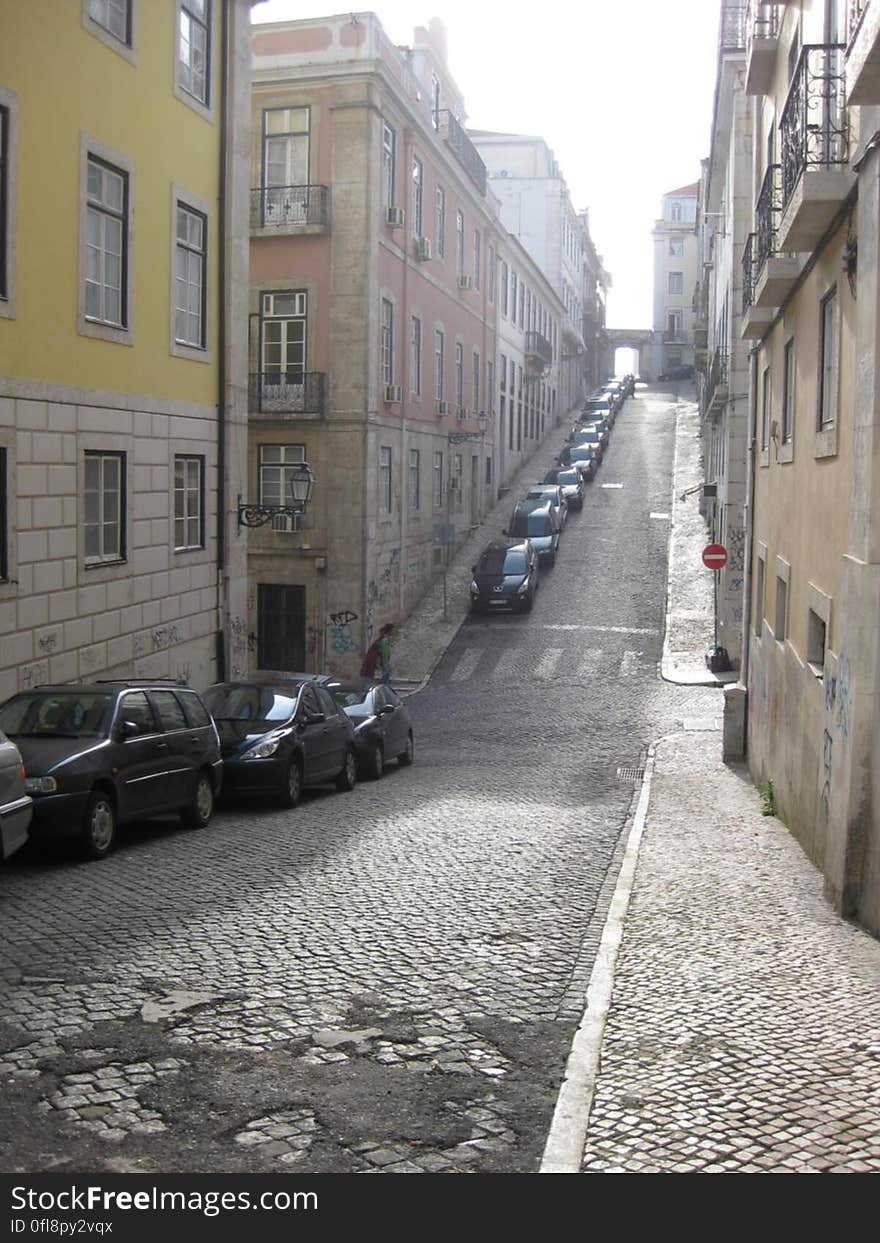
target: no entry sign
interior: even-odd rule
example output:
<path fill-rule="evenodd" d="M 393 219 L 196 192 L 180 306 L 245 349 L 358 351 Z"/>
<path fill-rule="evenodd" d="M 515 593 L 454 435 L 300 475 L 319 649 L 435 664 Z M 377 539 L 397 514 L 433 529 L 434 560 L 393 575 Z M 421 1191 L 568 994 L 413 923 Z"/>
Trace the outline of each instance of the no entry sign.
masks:
<path fill-rule="evenodd" d="M 727 550 L 722 544 L 712 543 L 703 548 L 702 559 L 704 565 L 709 569 L 717 572 L 724 568 L 727 562 Z"/>

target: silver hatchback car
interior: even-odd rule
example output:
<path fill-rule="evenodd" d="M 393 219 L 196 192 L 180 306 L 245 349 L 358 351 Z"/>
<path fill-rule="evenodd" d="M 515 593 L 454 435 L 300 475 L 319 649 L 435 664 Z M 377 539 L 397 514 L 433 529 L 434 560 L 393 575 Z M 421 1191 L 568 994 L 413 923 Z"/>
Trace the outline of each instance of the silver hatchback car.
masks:
<path fill-rule="evenodd" d="M 0 858 L 7 859 L 28 840 L 28 832 L 33 812 L 32 798 L 25 793 L 25 771 L 21 756 L 16 746 L 0 731 Z"/>

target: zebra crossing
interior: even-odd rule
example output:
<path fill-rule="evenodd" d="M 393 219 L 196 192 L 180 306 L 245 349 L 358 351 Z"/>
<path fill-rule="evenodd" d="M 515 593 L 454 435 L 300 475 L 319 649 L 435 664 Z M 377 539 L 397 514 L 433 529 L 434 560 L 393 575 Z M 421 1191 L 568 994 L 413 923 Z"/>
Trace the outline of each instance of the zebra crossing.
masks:
<path fill-rule="evenodd" d="M 468 646 L 452 652 L 438 671 L 438 680 L 451 683 L 486 682 L 510 683 L 518 680 L 557 681 L 572 682 L 599 678 L 629 680 L 640 674 L 649 674 L 656 669 L 659 657 L 640 649 L 572 648 L 546 646 L 537 657 L 533 645 L 519 645 L 511 644 L 501 649 L 478 646 Z"/>

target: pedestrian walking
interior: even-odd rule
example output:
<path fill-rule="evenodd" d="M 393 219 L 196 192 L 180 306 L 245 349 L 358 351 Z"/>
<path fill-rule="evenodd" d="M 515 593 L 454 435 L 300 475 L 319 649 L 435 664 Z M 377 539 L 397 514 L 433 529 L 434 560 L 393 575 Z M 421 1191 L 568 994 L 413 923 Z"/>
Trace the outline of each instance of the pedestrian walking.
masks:
<path fill-rule="evenodd" d="M 366 652 L 360 668 L 360 676 L 372 680 L 378 678 L 384 683 L 390 683 L 391 675 L 391 643 L 394 632 L 394 626 L 390 623 L 386 623 L 381 627 L 378 638 L 371 643 Z"/>

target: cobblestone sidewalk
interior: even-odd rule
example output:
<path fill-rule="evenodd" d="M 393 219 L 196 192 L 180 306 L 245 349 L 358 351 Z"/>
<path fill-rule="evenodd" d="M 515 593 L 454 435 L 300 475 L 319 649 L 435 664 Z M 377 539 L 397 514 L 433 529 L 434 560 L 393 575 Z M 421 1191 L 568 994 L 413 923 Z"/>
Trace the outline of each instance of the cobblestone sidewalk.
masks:
<path fill-rule="evenodd" d="M 717 716 L 686 721 L 684 730 L 658 741 L 644 830 L 603 1033 L 592 1043 L 599 1059 L 581 1167 L 584 1172 L 843 1172 L 880 1171 L 880 943 L 838 917 L 822 897 L 822 878 L 778 819 L 761 815 L 760 798 L 745 768 L 721 763 L 721 689 Z M 698 555 L 706 530 L 698 514 L 683 517 L 679 496 L 698 460 L 692 417 L 680 406 L 664 677 L 695 682 L 706 640 L 707 594 L 704 580 L 680 569 Z"/>

